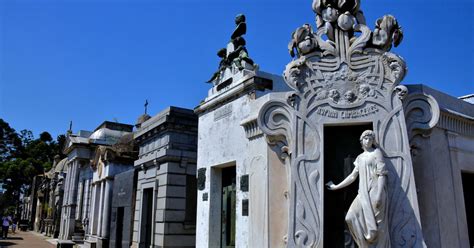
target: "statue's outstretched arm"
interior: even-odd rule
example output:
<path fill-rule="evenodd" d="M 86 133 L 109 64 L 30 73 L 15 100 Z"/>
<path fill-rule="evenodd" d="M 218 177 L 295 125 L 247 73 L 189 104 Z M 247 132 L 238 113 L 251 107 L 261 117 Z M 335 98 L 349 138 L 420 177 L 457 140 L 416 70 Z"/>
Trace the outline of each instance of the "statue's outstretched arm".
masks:
<path fill-rule="evenodd" d="M 330 181 L 325 185 L 331 190 L 337 190 L 345 187 L 349 185 L 354 182 L 357 178 L 359 173 L 357 167 L 357 165 L 353 170 L 350 175 L 349 175 L 340 183 L 336 185 L 331 181 Z"/>

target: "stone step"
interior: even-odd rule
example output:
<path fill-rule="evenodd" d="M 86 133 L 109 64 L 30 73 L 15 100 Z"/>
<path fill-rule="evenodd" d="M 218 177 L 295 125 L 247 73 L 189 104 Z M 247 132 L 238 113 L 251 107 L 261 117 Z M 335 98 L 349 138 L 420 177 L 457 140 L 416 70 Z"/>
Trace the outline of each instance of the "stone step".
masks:
<path fill-rule="evenodd" d="M 78 234 L 80 235 L 73 235 L 72 237 L 72 241 L 77 244 L 83 244 L 84 242 L 84 235 Z"/>
<path fill-rule="evenodd" d="M 60 248 L 72 248 L 74 247 L 75 243 L 69 240 L 58 240 L 57 243 L 57 247 Z"/>

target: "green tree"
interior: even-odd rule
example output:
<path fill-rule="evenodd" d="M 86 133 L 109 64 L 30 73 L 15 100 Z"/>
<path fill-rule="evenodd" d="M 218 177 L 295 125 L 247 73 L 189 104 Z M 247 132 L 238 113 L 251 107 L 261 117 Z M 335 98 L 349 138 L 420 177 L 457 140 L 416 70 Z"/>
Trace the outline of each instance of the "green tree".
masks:
<path fill-rule="evenodd" d="M 9 126 L 9 124 L 2 119 L 0 119 L 0 162 L 6 161 L 19 156 L 22 150 L 23 146 L 21 138 L 15 130 Z"/>
<path fill-rule="evenodd" d="M 27 130 L 22 130 L 19 135 L 5 120 L 0 119 L 0 180 L 3 184 L 4 194 L 0 196 L 0 208 L 4 209 L 11 206 L 17 206 L 19 201 L 19 197 L 21 193 L 25 194 L 32 182 L 34 176 L 45 173 L 52 167 L 54 156 L 61 153 L 62 147 L 65 142 L 65 136 L 61 135 L 57 137 L 57 141 L 53 140 L 52 136 L 47 132 L 42 132 L 39 138 L 35 139 L 31 131 Z"/>

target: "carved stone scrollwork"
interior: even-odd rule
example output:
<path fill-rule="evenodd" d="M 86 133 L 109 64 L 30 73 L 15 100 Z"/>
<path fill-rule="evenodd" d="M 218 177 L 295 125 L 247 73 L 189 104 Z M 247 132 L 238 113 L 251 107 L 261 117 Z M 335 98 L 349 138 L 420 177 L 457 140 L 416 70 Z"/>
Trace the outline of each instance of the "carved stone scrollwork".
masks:
<path fill-rule="evenodd" d="M 278 147 L 277 152 L 279 152 L 279 157 L 282 159 L 286 159 L 291 153 L 291 152 L 288 146 L 289 142 L 289 137 L 291 137 L 292 129 L 291 125 L 292 121 L 291 111 L 290 107 L 287 102 L 271 102 L 262 106 L 262 110 L 260 112 L 258 120 L 258 124 L 261 130 L 266 134 L 267 142 L 271 145 Z"/>
<path fill-rule="evenodd" d="M 316 247 L 321 241 L 320 233 L 313 231 L 320 229 L 321 220 L 321 213 L 318 209 L 320 198 L 319 188 L 316 183 L 319 181 L 320 174 L 315 162 L 319 159 L 319 150 L 315 147 L 319 140 L 319 135 L 313 125 L 308 122 L 305 116 L 300 116 L 298 110 L 300 106 L 301 94 L 294 92 L 288 95 L 286 101 L 272 101 L 265 104 L 260 111 L 258 122 L 260 127 L 265 134 L 269 144 L 273 146 L 281 159 L 285 161 L 290 179 L 290 190 L 289 194 L 290 200 L 290 206 L 289 217 L 294 224 L 290 225 L 289 236 L 285 237 L 290 247 Z M 302 126 L 304 131 L 294 132 Z"/>
<path fill-rule="evenodd" d="M 422 93 L 407 94 L 409 95 L 404 99 L 403 104 L 407 126 L 408 136 L 410 140 L 417 135 L 427 136 L 431 133 L 431 129 L 438 123 L 440 116 L 440 110 L 439 106 L 437 102 L 431 95 L 427 95 Z"/>
<path fill-rule="evenodd" d="M 315 33 L 309 24 L 305 24 L 293 33 L 288 47 L 290 54 L 294 58 L 286 67 L 284 74 L 285 81 L 292 90 L 283 97 L 271 100 L 263 105 L 257 118 L 259 126 L 269 143 L 286 164 L 289 182 L 289 190 L 288 233 L 286 237 L 288 247 L 323 247 L 323 186 L 324 162 L 320 158 L 320 153 L 324 150 L 322 138 L 324 126 L 329 124 L 356 125 L 364 122 L 373 124 L 375 136 L 387 162 L 388 178 L 389 215 L 388 220 L 391 246 L 423 247 L 424 243 L 419 224 L 417 199 L 413 179 L 412 166 L 405 117 L 411 122 L 419 104 L 407 94 L 407 87 L 399 85 L 406 73 L 406 65 L 402 58 L 390 52 L 392 44 L 396 46 L 401 42 L 403 34 L 399 25 L 393 16 L 384 16 L 377 21 L 375 31 L 370 30 L 360 9 L 360 0 L 314 0 L 312 6 L 315 13 L 317 29 Z M 408 129 L 417 132 L 433 125 L 428 119 L 428 125 L 416 120 Z M 406 115 L 401 100 L 404 100 Z M 434 111 L 433 120 L 438 118 Z"/>

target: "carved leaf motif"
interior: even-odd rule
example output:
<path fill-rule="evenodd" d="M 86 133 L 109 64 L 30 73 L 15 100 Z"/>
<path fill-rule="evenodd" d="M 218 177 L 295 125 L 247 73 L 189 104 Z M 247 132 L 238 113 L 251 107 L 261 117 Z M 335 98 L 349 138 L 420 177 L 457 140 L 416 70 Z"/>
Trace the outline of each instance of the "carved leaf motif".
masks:
<path fill-rule="evenodd" d="M 299 246 L 307 246 L 308 238 L 308 230 L 307 226 L 304 224 L 298 227 L 302 229 L 300 229 L 295 231 L 295 243 Z M 300 201 L 298 201 L 296 208 L 296 216 L 297 218 L 299 223 L 305 223 L 305 208 L 304 204 Z"/>
<path fill-rule="evenodd" d="M 359 24 L 355 26 L 354 30 L 362 33 L 351 45 L 349 48 L 348 54 L 350 58 L 353 54 L 359 53 L 362 53 L 364 48 L 365 48 L 367 42 L 370 38 L 371 32 L 369 28 L 365 25 Z"/>
<path fill-rule="evenodd" d="M 317 188 L 318 170 L 313 170 L 309 176 L 307 170 L 311 170 L 313 164 L 305 159 L 305 155 L 293 160 L 291 164 L 292 168 L 292 176 L 296 184 L 296 190 L 299 197 L 293 200 L 298 202 L 296 215 L 298 220 L 297 225 L 304 227 L 309 233 L 307 246 L 311 246 L 319 240 L 319 231 L 320 226 L 318 206 L 320 194 Z M 295 237 L 296 239 L 296 232 Z"/>
<path fill-rule="evenodd" d="M 386 65 L 386 69 L 389 70 L 384 74 L 387 75 L 389 80 L 393 83 L 393 88 L 399 84 L 403 79 L 405 77 L 406 71 L 406 62 L 397 55 L 389 52 L 387 52 L 383 54 L 384 63 L 385 61 Z"/>
<path fill-rule="evenodd" d="M 322 50 L 323 56 L 333 55 L 334 57 L 336 54 L 336 47 L 334 42 L 330 40 L 325 41 L 322 37 L 326 34 L 331 35 L 327 33 L 330 31 L 325 27 L 322 27 L 318 29 L 317 34 L 315 37 L 321 50 Z"/>
<path fill-rule="evenodd" d="M 313 0 L 312 4 L 312 8 L 314 12 L 320 14 L 321 12 L 321 0 Z"/>

